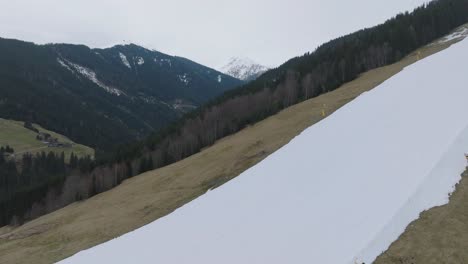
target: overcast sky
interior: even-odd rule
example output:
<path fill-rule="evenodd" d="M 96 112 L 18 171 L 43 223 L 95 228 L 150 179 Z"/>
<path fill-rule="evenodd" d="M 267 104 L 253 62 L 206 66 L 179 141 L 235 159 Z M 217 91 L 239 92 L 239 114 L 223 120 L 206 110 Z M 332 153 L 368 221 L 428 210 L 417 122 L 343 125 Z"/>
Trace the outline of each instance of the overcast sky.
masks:
<path fill-rule="evenodd" d="M 335 37 L 366 27 L 378 24 L 401 11 L 410 10 L 428 1 L 424 0 L 229 0 L 125 0 L 0 0 L 0 37 L 21 39 L 41 43 L 59 42 L 85 44 L 92 47 L 107 47 L 120 43 L 135 43 L 173 55 L 182 56 L 212 67 L 222 66 L 230 57 L 238 56 L 248 57 L 266 66 L 277 66 L 290 58 L 315 49 L 318 45 Z"/>

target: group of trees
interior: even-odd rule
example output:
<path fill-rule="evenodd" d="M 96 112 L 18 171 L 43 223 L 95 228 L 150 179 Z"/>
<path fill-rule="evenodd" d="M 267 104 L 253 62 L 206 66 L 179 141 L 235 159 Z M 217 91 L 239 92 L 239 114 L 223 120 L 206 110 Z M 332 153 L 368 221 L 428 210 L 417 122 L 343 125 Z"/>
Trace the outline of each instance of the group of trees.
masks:
<path fill-rule="evenodd" d="M 39 130 L 38 129 L 34 127 L 32 123 L 28 121 L 24 122 L 24 127 L 36 133 L 39 133 Z"/>
<path fill-rule="evenodd" d="M 42 152 L 35 155 L 25 153 L 20 160 L 16 160 L 15 157 L 4 155 L 7 153 L 14 153 L 13 149 L 7 146 L 6 148 L 0 147 L 0 226 L 10 223 L 19 223 L 28 218 L 27 213 L 35 202 L 41 201 L 48 192 L 53 189 L 58 191 L 62 188 L 63 183 L 73 170 L 89 171 L 90 167 L 88 163 L 92 160 L 88 157 L 78 158 L 72 154 L 75 160 L 74 167 L 66 164 L 64 152 L 58 155 L 53 152 L 46 153 Z"/>
<path fill-rule="evenodd" d="M 81 172 L 88 172 L 95 166 L 94 161 L 90 156 L 88 156 L 80 157 L 71 152 L 69 163 L 69 167 L 72 169 L 77 169 Z"/>
<path fill-rule="evenodd" d="M 3 154 L 1 155 L 0 156 L 4 156 L 4 154 L 12 154 L 14 153 L 14 149 L 8 145 L 4 146 L 1 146 L 0 149 L 0 154 Z"/>
<path fill-rule="evenodd" d="M 317 48 L 314 52 L 292 59 L 276 69 L 270 70 L 256 80 L 237 89 L 228 92 L 155 134 L 142 141 L 120 147 L 116 152 L 101 156 L 96 162 L 89 160 L 81 161 L 82 167 L 77 173 L 67 177 L 62 184 L 59 194 L 53 187 L 39 200 L 29 200 L 30 209 L 26 215 L 33 217 L 32 211 L 49 212 L 58 206 L 63 206 L 70 202 L 86 198 L 100 192 L 108 190 L 119 184 L 124 180 L 137 174 L 173 163 L 198 152 L 203 148 L 211 145 L 217 140 L 234 133 L 289 106 L 335 89 L 366 71 L 396 62 L 416 49 L 447 34 L 458 26 L 468 22 L 468 0 L 438 0 L 422 6 L 409 13 L 400 14 L 381 25 L 335 39 Z M 73 158 L 70 162 L 70 167 L 75 167 L 80 163 Z M 33 202 L 37 209 L 39 203 L 42 211 L 33 209 Z"/>

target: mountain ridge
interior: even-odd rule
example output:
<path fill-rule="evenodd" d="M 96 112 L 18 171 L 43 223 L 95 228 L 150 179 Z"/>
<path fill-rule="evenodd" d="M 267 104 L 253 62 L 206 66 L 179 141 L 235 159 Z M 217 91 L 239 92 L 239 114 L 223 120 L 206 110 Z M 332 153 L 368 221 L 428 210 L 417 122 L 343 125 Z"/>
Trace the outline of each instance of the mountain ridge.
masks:
<path fill-rule="evenodd" d="M 258 63 L 249 58 L 245 57 L 231 57 L 228 63 L 220 68 L 220 71 L 224 72 L 224 73 L 236 78 L 247 82 L 255 79 L 265 72 L 269 70 L 269 68 Z"/>
<path fill-rule="evenodd" d="M 133 44 L 115 45 L 109 48 L 92 48 L 79 44 L 37 44 L 14 39 L 0 38 L 0 84 L 4 87 L 1 92 L 0 113 L 6 118 L 31 121 L 43 125 L 68 136 L 75 141 L 101 149 L 109 149 L 117 142 L 128 142 L 145 136 L 201 105 L 208 100 L 224 92 L 241 84 L 242 82 L 218 71 L 182 57 L 168 55 Z"/>

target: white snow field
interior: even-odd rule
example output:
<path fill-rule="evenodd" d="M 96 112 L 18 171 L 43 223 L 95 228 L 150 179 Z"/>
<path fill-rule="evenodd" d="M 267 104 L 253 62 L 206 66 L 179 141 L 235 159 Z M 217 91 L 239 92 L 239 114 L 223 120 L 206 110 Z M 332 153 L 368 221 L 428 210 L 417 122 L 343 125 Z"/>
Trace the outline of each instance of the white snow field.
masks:
<path fill-rule="evenodd" d="M 174 264 L 197 263 L 203 264 L 236 263 L 370 263 L 389 246 L 422 211 L 448 202 L 448 198 L 466 165 L 464 154 L 468 149 L 468 43 L 466 39 L 446 50 L 414 64 L 373 90 L 362 95 L 322 121 L 306 130 L 281 149 L 228 183 L 207 193 L 165 217 L 118 238 L 79 253 L 60 263 L 155 263 Z"/>

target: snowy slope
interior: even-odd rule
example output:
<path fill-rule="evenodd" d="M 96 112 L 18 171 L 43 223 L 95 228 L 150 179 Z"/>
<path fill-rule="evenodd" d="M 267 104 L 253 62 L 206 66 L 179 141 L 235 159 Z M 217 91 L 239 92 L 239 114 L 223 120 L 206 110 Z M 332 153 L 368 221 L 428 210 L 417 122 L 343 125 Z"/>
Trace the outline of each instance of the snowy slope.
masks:
<path fill-rule="evenodd" d="M 373 90 L 362 95 L 327 118 L 306 130 L 288 144 L 232 181 L 208 193 L 161 219 L 116 239 L 77 254 L 62 263 L 248 263 L 370 263 L 402 233 L 407 225 L 425 209 L 446 203 L 466 164 L 464 151 L 468 151 L 468 105 L 465 100 L 468 96 L 466 67 L 468 63 L 468 39 L 411 66 Z"/>
<path fill-rule="evenodd" d="M 268 68 L 255 62 L 249 58 L 245 58 L 233 57 L 229 61 L 225 66 L 221 67 L 220 71 L 226 74 L 241 80 L 248 81 L 255 79 L 268 70 Z"/>

